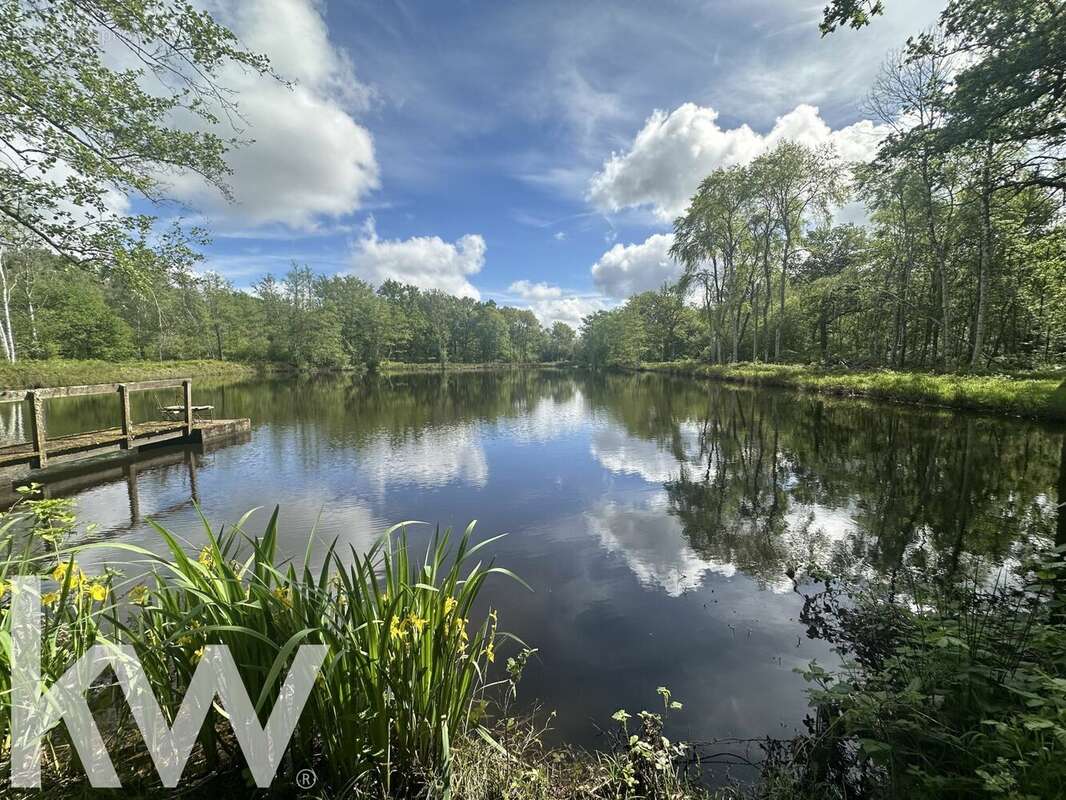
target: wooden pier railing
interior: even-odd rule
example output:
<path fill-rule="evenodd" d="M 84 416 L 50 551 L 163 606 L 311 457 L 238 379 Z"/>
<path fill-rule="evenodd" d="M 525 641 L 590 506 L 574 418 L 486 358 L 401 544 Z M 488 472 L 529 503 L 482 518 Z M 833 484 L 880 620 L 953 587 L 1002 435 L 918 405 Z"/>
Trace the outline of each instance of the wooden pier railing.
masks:
<path fill-rule="evenodd" d="M 167 436 L 192 436 L 194 425 L 194 413 L 191 378 L 17 390 L 0 390 L 0 402 L 27 402 L 29 406 L 29 420 L 30 438 L 29 447 L 18 445 L 0 448 L 0 462 L 10 459 L 27 462 L 35 469 L 48 466 L 50 441 L 47 436 L 45 406 L 45 400 L 58 398 L 113 394 L 120 408 L 120 428 L 52 439 L 50 443 L 65 451 L 78 452 L 108 448 L 131 449 L 147 436 L 156 439 Z M 135 424 L 132 420 L 130 398 L 132 392 L 179 388 L 183 390 L 183 416 L 180 422 Z"/>

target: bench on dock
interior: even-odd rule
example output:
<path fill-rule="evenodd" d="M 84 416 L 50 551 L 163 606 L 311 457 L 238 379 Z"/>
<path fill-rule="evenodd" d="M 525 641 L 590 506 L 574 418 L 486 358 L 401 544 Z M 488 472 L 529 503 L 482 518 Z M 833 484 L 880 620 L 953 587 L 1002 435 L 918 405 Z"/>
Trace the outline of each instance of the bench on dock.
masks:
<path fill-rule="evenodd" d="M 158 408 L 160 413 L 164 419 L 182 419 L 184 414 L 185 409 L 185 405 L 171 405 L 165 406 L 159 405 Z M 193 405 L 191 409 L 194 417 L 213 416 L 214 405 Z"/>

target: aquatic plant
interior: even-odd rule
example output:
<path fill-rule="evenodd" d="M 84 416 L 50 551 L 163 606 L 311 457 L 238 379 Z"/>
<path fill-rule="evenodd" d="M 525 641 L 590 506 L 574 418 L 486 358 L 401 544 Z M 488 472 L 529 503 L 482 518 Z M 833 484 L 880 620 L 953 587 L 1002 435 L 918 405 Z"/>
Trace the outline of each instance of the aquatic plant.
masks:
<path fill-rule="evenodd" d="M 77 529 L 72 500 L 40 498 L 40 487 L 35 484 L 19 488 L 20 499 L 0 517 L 0 752 L 5 751 L 10 732 L 12 615 L 11 604 L 15 584 L 19 578 L 44 575 L 46 582 L 41 596 L 40 673 L 46 684 L 56 680 L 100 638 L 100 624 L 112 609 L 114 573 L 91 576 L 83 572 L 66 541 Z"/>
<path fill-rule="evenodd" d="M 496 612 L 491 610 L 478 622 L 472 622 L 475 601 L 488 575 L 516 576 L 503 568 L 472 561 L 495 538 L 471 545 L 472 523 L 453 546 L 451 530 L 435 533 L 423 559 L 412 558 L 406 523 L 389 529 L 368 552 L 342 555 L 331 545 L 320 568 L 312 570 L 310 541 L 302 567 L 277 562 L 278 514 L 276 509 L 261 537 L 245 536 L 244 521 L 217 533 L 203 520 L 206 544 L 197 557 L 190 556 L 172 531 L 156 526 L 170 553 L 157 561 L 149 586 L 138 585 L 130 597 L 138 609 L 132 620 L 112 619 L 115 626 L 134 642 L 165 713 L 173 720 L 206 644 L 227 644 L 260 716 L 269 715 L 268 699 L 276 696 L 292 655 L 300 644 L 325 644 L 329 652 L 290 747 L 293 764 L 321 757 L 334 782 L 351 788 L 368 781 L 389 791 L 413 791 L 415 785 L 447 776 L 451 742 L 478 723 L 479 699 L 491 685 L 486 674 L 496 657 L 499 637 Z M 201 743 L 209 754 L 220 747 L 215 726 L 205 726 Z"/>
<path fill-rule="evenodd" d="M 450 747 L 480 722 L 481 699 L 491 686 L 486 673 L 497 656 L 499 633 L 496 612 L 490 610 L 480 622 L 473 621 L 475 601 L 489 575 L 498 574 L 520 580 L 506 569 L 477 561 L 475 556 L 495 538 L 471 546 L 473 522 L 451 548 L 451 530 L 435 533 L 422 560 L 412 558 L 406 526 L 394 527 L 365 555 L 352 552 L 347 564 L 334 554 L 337 567 L 332 591 L 325 594 L 336 610 L 321 636 L 331 650 L 319 689 L 312 697 L 311 711 L 327 764 L 334 773 L 351 772 L 353 765 L 367 765 L 356 773 L 388 792 L 435 778 L 449 786 Z"/>

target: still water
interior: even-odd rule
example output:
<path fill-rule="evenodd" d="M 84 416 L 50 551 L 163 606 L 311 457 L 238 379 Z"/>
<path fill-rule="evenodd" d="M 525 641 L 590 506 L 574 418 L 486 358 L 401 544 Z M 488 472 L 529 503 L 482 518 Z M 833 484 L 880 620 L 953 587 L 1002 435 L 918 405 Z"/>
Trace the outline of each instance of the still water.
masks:
<path fill-rule="evenodd" d="M 361 379 L 270 379 L 196 389 L 195 402 L 214 404 L 217 417 L 249 417 L 254 427 L 250 439 L 205 452 L 194 448 L 156 451 L 139 463 L 52 487 L 55 493 L 75 496 L 81 518 L 97 523 L 96 540 L 133 542 L 160 551 L 150 518 L 187 538 L 195 548 L 202 539 L 196 506 L 215 522 L 232 521 L 259 505 L 249 532 L 261 531 L 271 508 L 278 503 L 286 553 L 300 557 L 313 528 L 317 539 L 365 549 L 389 524 L 408 519 L 461 528 L 476 518 L 480 537 L 509 532 L 492 553 L 533 587 L 532 593 L 502 578 L 489 586 L 487 602 L 499 609 L 501 626 L 539 650 L 521 685 L 525 699 L 557 713 L 552 738 L 593 746 L 614 710 L 657 707 L 656 686 L 665 685 L 685 704 L 672 732 L 693 741 L 786 736 L 801 728 L 806 706 L 798 667 L 835 658 L 823 643 L 809 639 L 798 617 L 803 601 L 785 572 L 811 564 L 852 573 L 889 573 L 903 565 L 992 570 L 1015 559 L 1026 545 L 1055 538 L 1057 487 L 1063 484 L 1063 430 L 1033 423 L 749 389 L 649 375 L 601 376 L 545 370 Z M 49 409 L 49 433 L 57 434 L 116 425 L 114 403 L 98 397 L 56 401 Z M 134 415 L 151 419 L 161 398 L 140 396 Z M 17 411 L 0 408 L 0 426 L 17 437 Z"/>

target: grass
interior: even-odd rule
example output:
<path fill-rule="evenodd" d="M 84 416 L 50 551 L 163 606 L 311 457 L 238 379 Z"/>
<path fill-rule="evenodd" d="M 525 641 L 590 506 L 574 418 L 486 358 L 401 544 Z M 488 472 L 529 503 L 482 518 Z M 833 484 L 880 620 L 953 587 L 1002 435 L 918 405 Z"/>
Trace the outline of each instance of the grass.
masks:
<path fill-rule="evenodd" d="M 253 377 L 264 372 L 300 372 L 295 367 L 279 364 L 253 364 L 214 360 L 136 361 L 112 362 L 100 360 L 76 360 L 51 359 L 47 360 L 26 360 L 13 363 L 0 363 L 0 390 L 122 382 L 188 377 L 199 378 L 237 379 Z M 436 363 L 414 363 L 385 361 L 377 369 L 382 374 L 408 374 L 441 372 L 443 367 Z M 550 364 L 517 364 L 493 362 L 489 363 L 448 363 L 443 371 L 452 372 L 491 371 L 525 367 L 554 366 Z M 342 372 L 358 372 L 362 368 L 353 368 Z"/>
<path fill-rule="evenodd" d="M 391 361 L 384 361 L 378 366 L 377 371 L 382 374 L 396 374 L 427 373 L 444 371 L 455 372 L 489 371 L 536 367 L 550 367 L 558 365 L 549 362 L 521 363 L 499 362 L 467 363 L 450 362 L 442 367 L 440 363 L 415 363 Z"/>
<path fill-rule="evenodd" d="M 151 361 L 135 361 L 113 362 L 98 360 L 74 360 L 50 359 L 46 360 L 26 360 L 13 363 L 0 363 L 0 389 L 14 389 L 139 381 L 187 377 L 198 378 L 244 378 L 254 376 L 264 368 L 254 365 L 215 360 Z"/>
<path fill-rule="evenodd" d="M 1036 376 L 938 374 L 882 370 L 874 371 L 842 371 L 810 366 L 743 363 L 731 365 L 712 365 L 689 361 L 641 364 L 638 370 L 706 378 L 749 385 L 778 386 L 832 395 L 866 397 L 880 400 L 955 408 L 1041 419 L 1066 420 L 1066 376 Z"/>

